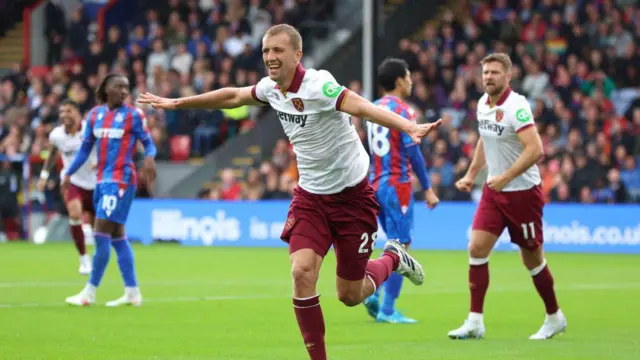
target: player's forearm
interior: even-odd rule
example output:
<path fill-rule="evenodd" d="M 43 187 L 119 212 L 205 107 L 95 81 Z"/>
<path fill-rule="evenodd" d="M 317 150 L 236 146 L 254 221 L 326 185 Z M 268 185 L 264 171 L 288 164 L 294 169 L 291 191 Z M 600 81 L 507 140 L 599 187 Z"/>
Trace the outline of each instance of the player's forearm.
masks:
<path fill-rule="evenodd" d="M 342 111 L 359 118 L 363 118 L 385 127 L 407 133 L 412 127 L 416 126 L 416 124 L 397 114 L 381 107 L 377 106 L 356 94 L 350 91 L 343 103 L 341 110 Z"/>
<path fill-rule="evenodd" d="M 69 176 L 73 175 L 87 160 L 91 152 L 93 145 L 93 143 L 86 140 L 82 142 L 81 146 L 72 163 L 66 171 L 66 175 Z"/>
<path fill-rule="evenodd" d="M 238 88 L 227 87 L 205 93 L 198 95 L 180 98 L 176 99 L 176 107 L 179 109 L 217 109 L 234 108 L 239 106 L 238 94 L 239 90 Z"/>
<path fill-rule="evenodd" d="M 467 172 L 469 176 L 475 179 L 478 173 L 486 164 L 485 154 L 484 151 L 483 141 L 484 140 L 480 139 L 477 144 L 472 161 Z"/>
<path fill-rule="evenodd" d="M 144 147 L 145 157 L 148 157 L 155 158 L 155 157 L 157 153 L 157 149 L 155 145 L 150 136 L 145 139 L 141 141 Z"/>
<path fill-rule="evenodd" d="M 428 190 L 430 187 L 430 181 L 425 161 L 420 148 L 419 145 L 415 145 L 408 148 L 409 158 L 415 174 L 424 190 Z"/>
<path fill-rule="evenodd" d="M 538 162 L 542 158 L 543 154 L 542 147 L 533 144 L 525 147 L 520 155 L 516 160 L 516 161 L 503 175 L 510 181 L 511 181 L 523 173 Z"/>
<path fill-rule="evenodd" d="M 53 146 L 52 147 L 46 159 L 45 160 L 40 176 L 42 179 L 46 180 L 48 179 L 58 154 L 58 150 L 57 147 Z"/>

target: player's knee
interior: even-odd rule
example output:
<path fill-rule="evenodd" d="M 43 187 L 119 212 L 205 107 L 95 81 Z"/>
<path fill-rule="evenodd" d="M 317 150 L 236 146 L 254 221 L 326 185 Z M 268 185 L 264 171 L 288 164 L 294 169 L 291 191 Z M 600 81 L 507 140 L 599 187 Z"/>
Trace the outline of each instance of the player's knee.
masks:
<path fill-rule="evenodd" d="M 487 249 L 487 246 L 481 242 L 470 242 L 468 248 L 469 256 L 472 258 L 485 258 L 489 256 L 491 249 Z"/>
<path fill-rule="evenodd" d="M 541 247 L 534 249 L 528 249 L 520 248 L 520 252 L 523 263 L 527 269 L 531 270 L 538 267 L 543 264 L 544 260 L 544 255 Z"/>
<path fill-rule="evenodd" d="M 469 243 L 468 248 L 469 256 L 472 258 L 486 258 L 490 255 L 496 240 L 485 235 L 489 235 L 484 233 L 476 234 L 474 233 L 470 242 Z M 491 237 L 495 237 L 492 234 Z"/>
<path fill-rule="evenodd" d="M 70 219 L 76 220 L 80 220 L 80 219 L 82 215 L 82 206 L 76 201 L 72 201 L 67 205 L 67 209 L 68 213 Z"/>
<path fill-rule="evenodd" d="M 349 307 L 353 307 L 358 305 L 361 303 L 360 294 L 356 292 L 352 291 L 341 291 L 339 290 L 337 296 L 338 294 L 338 298 L 345 306 Z"/>
<path fill-rule="evenodd" d="M 294 262 L 292 265 L 292 276 L 295 287 L 300 288 L 313 287 L 317 279 L 317 274 L 314 268 L 311 264 L 300 262 Z"/>

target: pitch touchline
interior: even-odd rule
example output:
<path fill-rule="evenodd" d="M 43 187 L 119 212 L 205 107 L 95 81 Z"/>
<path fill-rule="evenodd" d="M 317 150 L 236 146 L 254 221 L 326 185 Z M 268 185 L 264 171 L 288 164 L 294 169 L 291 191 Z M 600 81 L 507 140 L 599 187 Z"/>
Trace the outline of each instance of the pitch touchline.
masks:
<path fill-rule="evenodd" d="M 145 298 L 144 303 L 173 303 L 188 302 L 211 301 L 246 300 L 277 299 L 289 299 L 291 295 L 272 294 L 274 295 L 254 294 L 247 295 L 227 295 L 213 296 L 191 297 L 153 298 Z M 626 284 L 573 284 L 569 286 L 562 287 L 558 287 L 558 291 L 600 290 L 612 290 L 635 289 L 640 288 L 640 283 L 628 283 Z M 433 288 L 420 291 L 406 291 L 402 296 L 410 296 L 434 294 L 447 294 L 466 293 L 469 291 L 465 288 L 452 288 L 448 289 L 442 288 Z M 0 309 L 24 308 L 43 307 L 55 307 L 70 306 L 62 301 L 53 303 L 35 303 L 31 302 L 25 303 L 0 303 Z M 494 287 L 489 290 L 492 292 L 515 292 L 532 291 L 532 286 L 525 287 Z M 98 302 L 97 306 L 102 305 Z"/>

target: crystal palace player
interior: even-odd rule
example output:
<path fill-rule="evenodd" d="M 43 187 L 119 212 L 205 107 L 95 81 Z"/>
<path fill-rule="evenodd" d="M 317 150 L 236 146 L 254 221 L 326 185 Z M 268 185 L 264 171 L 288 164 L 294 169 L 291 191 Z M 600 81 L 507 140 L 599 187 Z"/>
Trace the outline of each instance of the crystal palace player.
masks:
<path fill-rule="evenodd" d="M 155 178 L 155 160 L 156 149 L 146 127 L 146 121 L 142 110 L 123 104 L 129 93 L 129 83 L 127 77 L 111 74 L 106 76 L 96 91 L 96 97 L 103 104 L 94 108 L 89 112 L 81 148 L 64 177 L 63 184 L 67 188 L 71 177 L 86 160 L 95 142 L 97 154 L 97 183 L 94 195 L 94 202 L 96 210 L 95 233 L 96 250 L 93 259 L 93 269 L 88 283 L 80 293 L 66 299 L 67 303 L 81 306 L 95 303 L 95 292 L 101 281 L 110 257 L 110 245 L 115 249 L 121 274 L 125 284 L 125 294 L 121 298 L 107 303 L 107 306 L 140 305 L 142 299 L 137 283 L 132 249 L 125 233 L 124 225 L 127 219 L 129 210 L 136 191 L 137 180 L 132 155 L 137 139 L 143 143 L 145 150 L 144 168 L 148 179 Z"/>
<path fill-rule="evenodd" d="M 500 234 L 507 228 L 512 242 L 518 245 L 524 264 L 530 272 L 535 286 L 545 305 L 547 315 L 544 324 L 530 339 L 548 339 L 566 330 L 566 318 L 558 306 L 554 289 L 553 278 L 545 260 L 542 247 L 543 241 L 542 220 L 544 200 L 540 187 L 541 178 L 536 164 L 543 154 L 541 140 L 536 129 L 530 107 L 526 98 L 512 91 L 509 87 L 512 63 L 508 55 L 497 53 L 488 56 L 482 60 L 483 83 L 486 91 L 478 103 L 477 115 L 481 138 L 478 142 L 472 162 L 466 175 L 455 184 L 460 190 L 469 191 L 478 172 L 484 165 L 488 165 L 488 180 L 483 189 L 481 199 L 473 221 L 471 240 L 469 247 L 469 282 L 471 297 L 470 315 L 462 326 L 448 334 L 452 339 L 484 338 L 483 308 L 485 295 L 489 284 L 489 256 Z"/>
<path fill-rule="evenodd" d="M 376 123 L 408 133 L 416 143 L 441 123 L 417 125 L 391 112 L 378 107 L 340 86 L 329 72 L 303 68 L 300 62 L 302 54 L 302 38 L 295 28 L 282 24 L 270 28 L 265 34 L 262 45 L 263 59 L 269 74 L 253 87 L 221 89 L 197 96 L 177 99 L 161 98 L 151 94 L 143 94 L 139 101 L 159 108 L 170 109 L 199 108 L 203 109 L 232 108 L 242 105 L 270 104 L 276 111 L 283 127 L 291 142 L 297 157 L 300 176 L 282 236 L 289 246 L 294 292 L 293 306 L 310 359 L 326 359 L 324 338 L 325 327 L 316 286 L 322 261 L 333 244 L 337 259 L 337 291 L 339 299 L 347 306 L 356 306 L 375 291 L 394 270 L 419 285 L 424 281 L 423 269 L 398 242 L 391 241 L 386 244 L 384 254 L 380 259 L 369 261 L 377 232 L 378 204 L 367 177 L 369 159 L 359 138 L 346 113 L 362 118 L 372 119 Z"/>
<path fill-rule="evenodd" d="M 410 175 L 413 169 L 425 192 L 425 199 L 429 208 L 434 208 L 440 201 L 431 188 L 424 159 L 419 146 L 406 134 L 386 128 L 374 123 L 367 122 L 368 139 L 371 161 L 369 179 L 376 192 L 376 196 L 380 206 L 379 221 L 389 239 L 398 239 L 407 249 L 412 240 L 413 216 L 413 193 Z M 378 70 L 378 84 L 384 89 L 384 96 L 375 103 L 414 122 L 417 114 L 402 99 L 411 95 L 412 83 L 407 63 L 403 60 L 391 58 L 383 61 Z M 392 273 L 384 284 L 384 292 L 382 308 L 379 304 L 380 288 L 364 302 L 369 314 L 379 322 L 398 323 L 415 323 L 416 320 L 408 318 L 395 310 L 395 303 L 402 287 L 403 277 L 396 273 Z"/>
<path fill-rule="evenodd" d="M 83 212 L 87 213 L 92 224 L 95 212 L 92 199 L 96 181 L 96 169 L 95 152 L 92 152 L 90 161 L 84 164 L 70 179 L 71 183 L 63 195 L 68 213 L 71 233 L 75 245 L 80 255 L 80 265 L 79 272 L 84 275 L 88 275 L 91 271 L 92 265 L 89 257 L 86 253 L 85 236 L 82 227 L 82 218 Z M 77 104 L 70 100 L 64 100 L 59 107 L 59 114 L 62 124 L 52 130 L 49 136 L 49 141 L 51 145 L 51 150 L 46 160 L 37 185 L 39 191 L 44 191 L 50 172 L 56 163 L 58 153 L 61 154 L 63 164 L 62 177 L 71 164 L 82 143 L 82 132 L 84 124 Z"/>

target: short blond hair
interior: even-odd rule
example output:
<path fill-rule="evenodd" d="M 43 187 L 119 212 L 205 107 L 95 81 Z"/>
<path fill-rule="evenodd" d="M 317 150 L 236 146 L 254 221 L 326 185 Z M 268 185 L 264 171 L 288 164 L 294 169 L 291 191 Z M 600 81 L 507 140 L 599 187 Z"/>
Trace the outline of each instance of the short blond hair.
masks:
<path fill-rule="evenodd" d="M 489 55 L 488 55 L 481 60 L 480 64 L 483 65 L 493 62 L 497 62 L 501 64 L 507 73 L 511 72 L 512 66 L 512 62 L 508 54 L 502 53 L 494 53 Z"/>
<path fill-rule="evenodd" d="M 287 34 L 289 37 L 294 50 L 302 50 L 302 38 L 300 34 L 295 27 L 287 24 L 279 24 L 275 25 L 268 29 L 264 36 L 265 38 L 270 36 L 274 36 L 283 33 Z"/>

